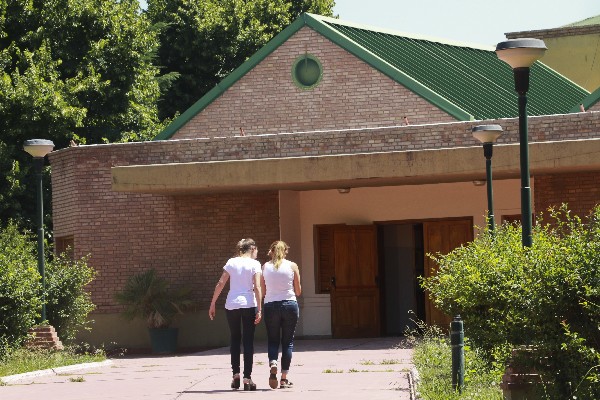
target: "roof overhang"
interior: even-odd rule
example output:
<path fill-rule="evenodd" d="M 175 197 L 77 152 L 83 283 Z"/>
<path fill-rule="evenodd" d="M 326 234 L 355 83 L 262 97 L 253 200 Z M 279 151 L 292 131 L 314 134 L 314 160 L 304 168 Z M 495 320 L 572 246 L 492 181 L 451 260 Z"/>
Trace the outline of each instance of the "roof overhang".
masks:
<path fill-rule="evenodd" d="M 308 190 L 337 188 L 444 183 L 485 179 L 485 163 L 482 146 L 472 147 L 416 151 L 407 151 L 261 159 L 144 165 L 118 166 L 112 167 L 112 190 L 120 192 L 131 192 L 169 195 L 271 190 Z M 600 139 L 530 143 L 530 171 L 532 175 L 540 174 L 600 170 Z M 519 144 L 495 145 L 492 161 L 494 180 L 520 177 Z"/>

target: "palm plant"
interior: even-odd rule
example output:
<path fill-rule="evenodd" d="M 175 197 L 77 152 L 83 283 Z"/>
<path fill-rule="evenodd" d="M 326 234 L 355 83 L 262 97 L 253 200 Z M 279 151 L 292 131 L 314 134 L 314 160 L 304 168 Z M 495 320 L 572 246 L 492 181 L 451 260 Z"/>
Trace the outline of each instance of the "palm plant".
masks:
<path fill-rule="evenodd" d="M 141 318 L 145 320 L 148 328 L 169 328 L 177 314 L 183 314 L 183 311 L 191 306 L 190 289 L 171 290 L 167 281 L 163 278 L 159 277 L 154 269 L 149 270 L 130 277 L 121 291 L 115 294 L 115 298 L 118 303 L 125 306 L 124 317 L 131 320 L 137 318 Z"/>

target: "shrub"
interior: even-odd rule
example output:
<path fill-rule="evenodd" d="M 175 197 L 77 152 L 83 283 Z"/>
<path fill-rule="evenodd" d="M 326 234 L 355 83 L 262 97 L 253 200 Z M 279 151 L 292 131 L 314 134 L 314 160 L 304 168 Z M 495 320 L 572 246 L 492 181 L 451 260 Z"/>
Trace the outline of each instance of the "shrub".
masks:
<path fill-rule="evenodd" d="M 46 309 L 48 321 L 56 330 L 60 339 L 68 342 L 74 340 L 77 332 L 83 329 L 90 330 L 88 314 L 97 307 L 92 303 L 90 294 L 84 289 L 94 278 L 96 273 L 94 269 L 87 265 L 87 257 L 77 260 L 72 260 L 63 253 L 52 259 L 47 263 L 46 274 Z"/>
<path fill-rule="evenodd" d="M 600 206 L 595 208 L 584 223 L 578 216 L 573 217 L 564 205 L 558 210 L 549 210 L 549 222 L 540 219 L 533 232 L 533 247 L 522 248 L 520 226 L 507 224 L 497 227 L 494 235 L 486 231 L 481 233 L 476 240 L 445 255 L 431 256 L 440 266 L 437 275 L 423 280 L 423 285 L 431 294 L 437 307 L 449 315 L 460 314 L 465 322 L 465 330 L 474 345 L 481 349 L 490 363 L 508 355 L 496 349 L 529 345 L 536 349 L 537 357 L 550 361 L 537 366 L 547 384 L 546 391 L 552 398 L 569 398 L 575 395 L 580 399 L 600 398 Z"/>
<path fill-rule="evenodd" d="M 40 285 L 35 254 L 35 243 L 30 232 L 20 232 L 19 228 L 14 222 L 9 222 L 7 226 L 0 229 L 0 289 L 0 358 L 6 355 L 9 348 L 18 346 L 26 339 L 28 329 L 33 326 L 41 310 Z"/>
<path fill-rule="evenodd" d="M 168 281 L 164 278 L 159 276 L 153 268 L 146 271 L 138 273 L 129 277 L 123 289 L 115 294 L 115 298 L 118 303 L 125 306 L 123 315 L 126 319 L 131 320 L 138 318 L 145 320 L 148 328 L 169 328 L 173 322 L 174 318 L 192 305 L 190 297 L 191 291 L 187 288 L 183 288 L 176 290 L 171 289 Z"/>

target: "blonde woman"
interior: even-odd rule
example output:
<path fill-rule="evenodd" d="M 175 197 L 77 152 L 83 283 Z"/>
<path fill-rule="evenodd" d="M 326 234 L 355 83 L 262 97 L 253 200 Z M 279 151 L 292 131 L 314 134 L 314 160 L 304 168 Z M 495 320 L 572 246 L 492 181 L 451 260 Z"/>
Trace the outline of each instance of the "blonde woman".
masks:
<path fill-rule="evenodd" d="M 264 318 L 267 331 L 269 367 L 270 369 L 269 384 L 271 388 L 276 389 L 278 383 L 277 379 L 279 348 L 280 343 L 282 352 L 281 361 L 281 378 L 278 386 L 283 389 L 293 387 L 293 385 L 287 378 L 292 358 L 294 335 L 299 316 L 299 310 L 297 298 L 301 293 L 300 273 L 297 264 L 286 259 L 289 247 L 284 241 L 276 241 L 271 246 L 268 253 L 272 260 L 263 265 L 263 273 L 261 279 L 262 290 L 265 295 L 264 304 Z"/>
<path fill-rule="evenodd" d="M 261 286 L 261 265 L 256 259 L 258 250 L 255 241 L 251 239 L 241 239 L 237 245 L 238 256 L 229 259 L 223 268 L 223 272 L 215 288 L 209 311 L 209 316 L 212 321 L 216 313 L 216 302 L 227 281 L 231 278 L 230 286 L 225 305 L 227 319 L 230 331 L 230 344 L 231 364 L 233 375 L 231 389 L 240 389 L 240 366 L 241 342 L 243 342 L 244 360 L 243 381 L 245 390 L 256 390 L 256 384 L 251 380 L 254 350 L 254 339 L 255 325 L 261 321 L 261 301 L 262 297 Z"/>

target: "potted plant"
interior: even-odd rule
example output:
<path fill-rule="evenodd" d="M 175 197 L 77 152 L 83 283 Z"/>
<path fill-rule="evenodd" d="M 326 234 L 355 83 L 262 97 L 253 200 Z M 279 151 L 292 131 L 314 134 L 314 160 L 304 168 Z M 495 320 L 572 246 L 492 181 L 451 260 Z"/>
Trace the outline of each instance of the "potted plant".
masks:
<path fill-rule="evenodd" d="M 176 351 L 178 329 L 171 326 L 175 317 L 191 306 L 190 289 L 172 290 L 166 280 L 158 276 L 154 268 L 137 274 L 130 277 L 121 291 L 115 294 L 115 300 L 126 308 L 123 312 L 124 317 L 130 320 L 140 318 L 145 320 L 149 331 L 153 353 L 171 353 Z"/>

